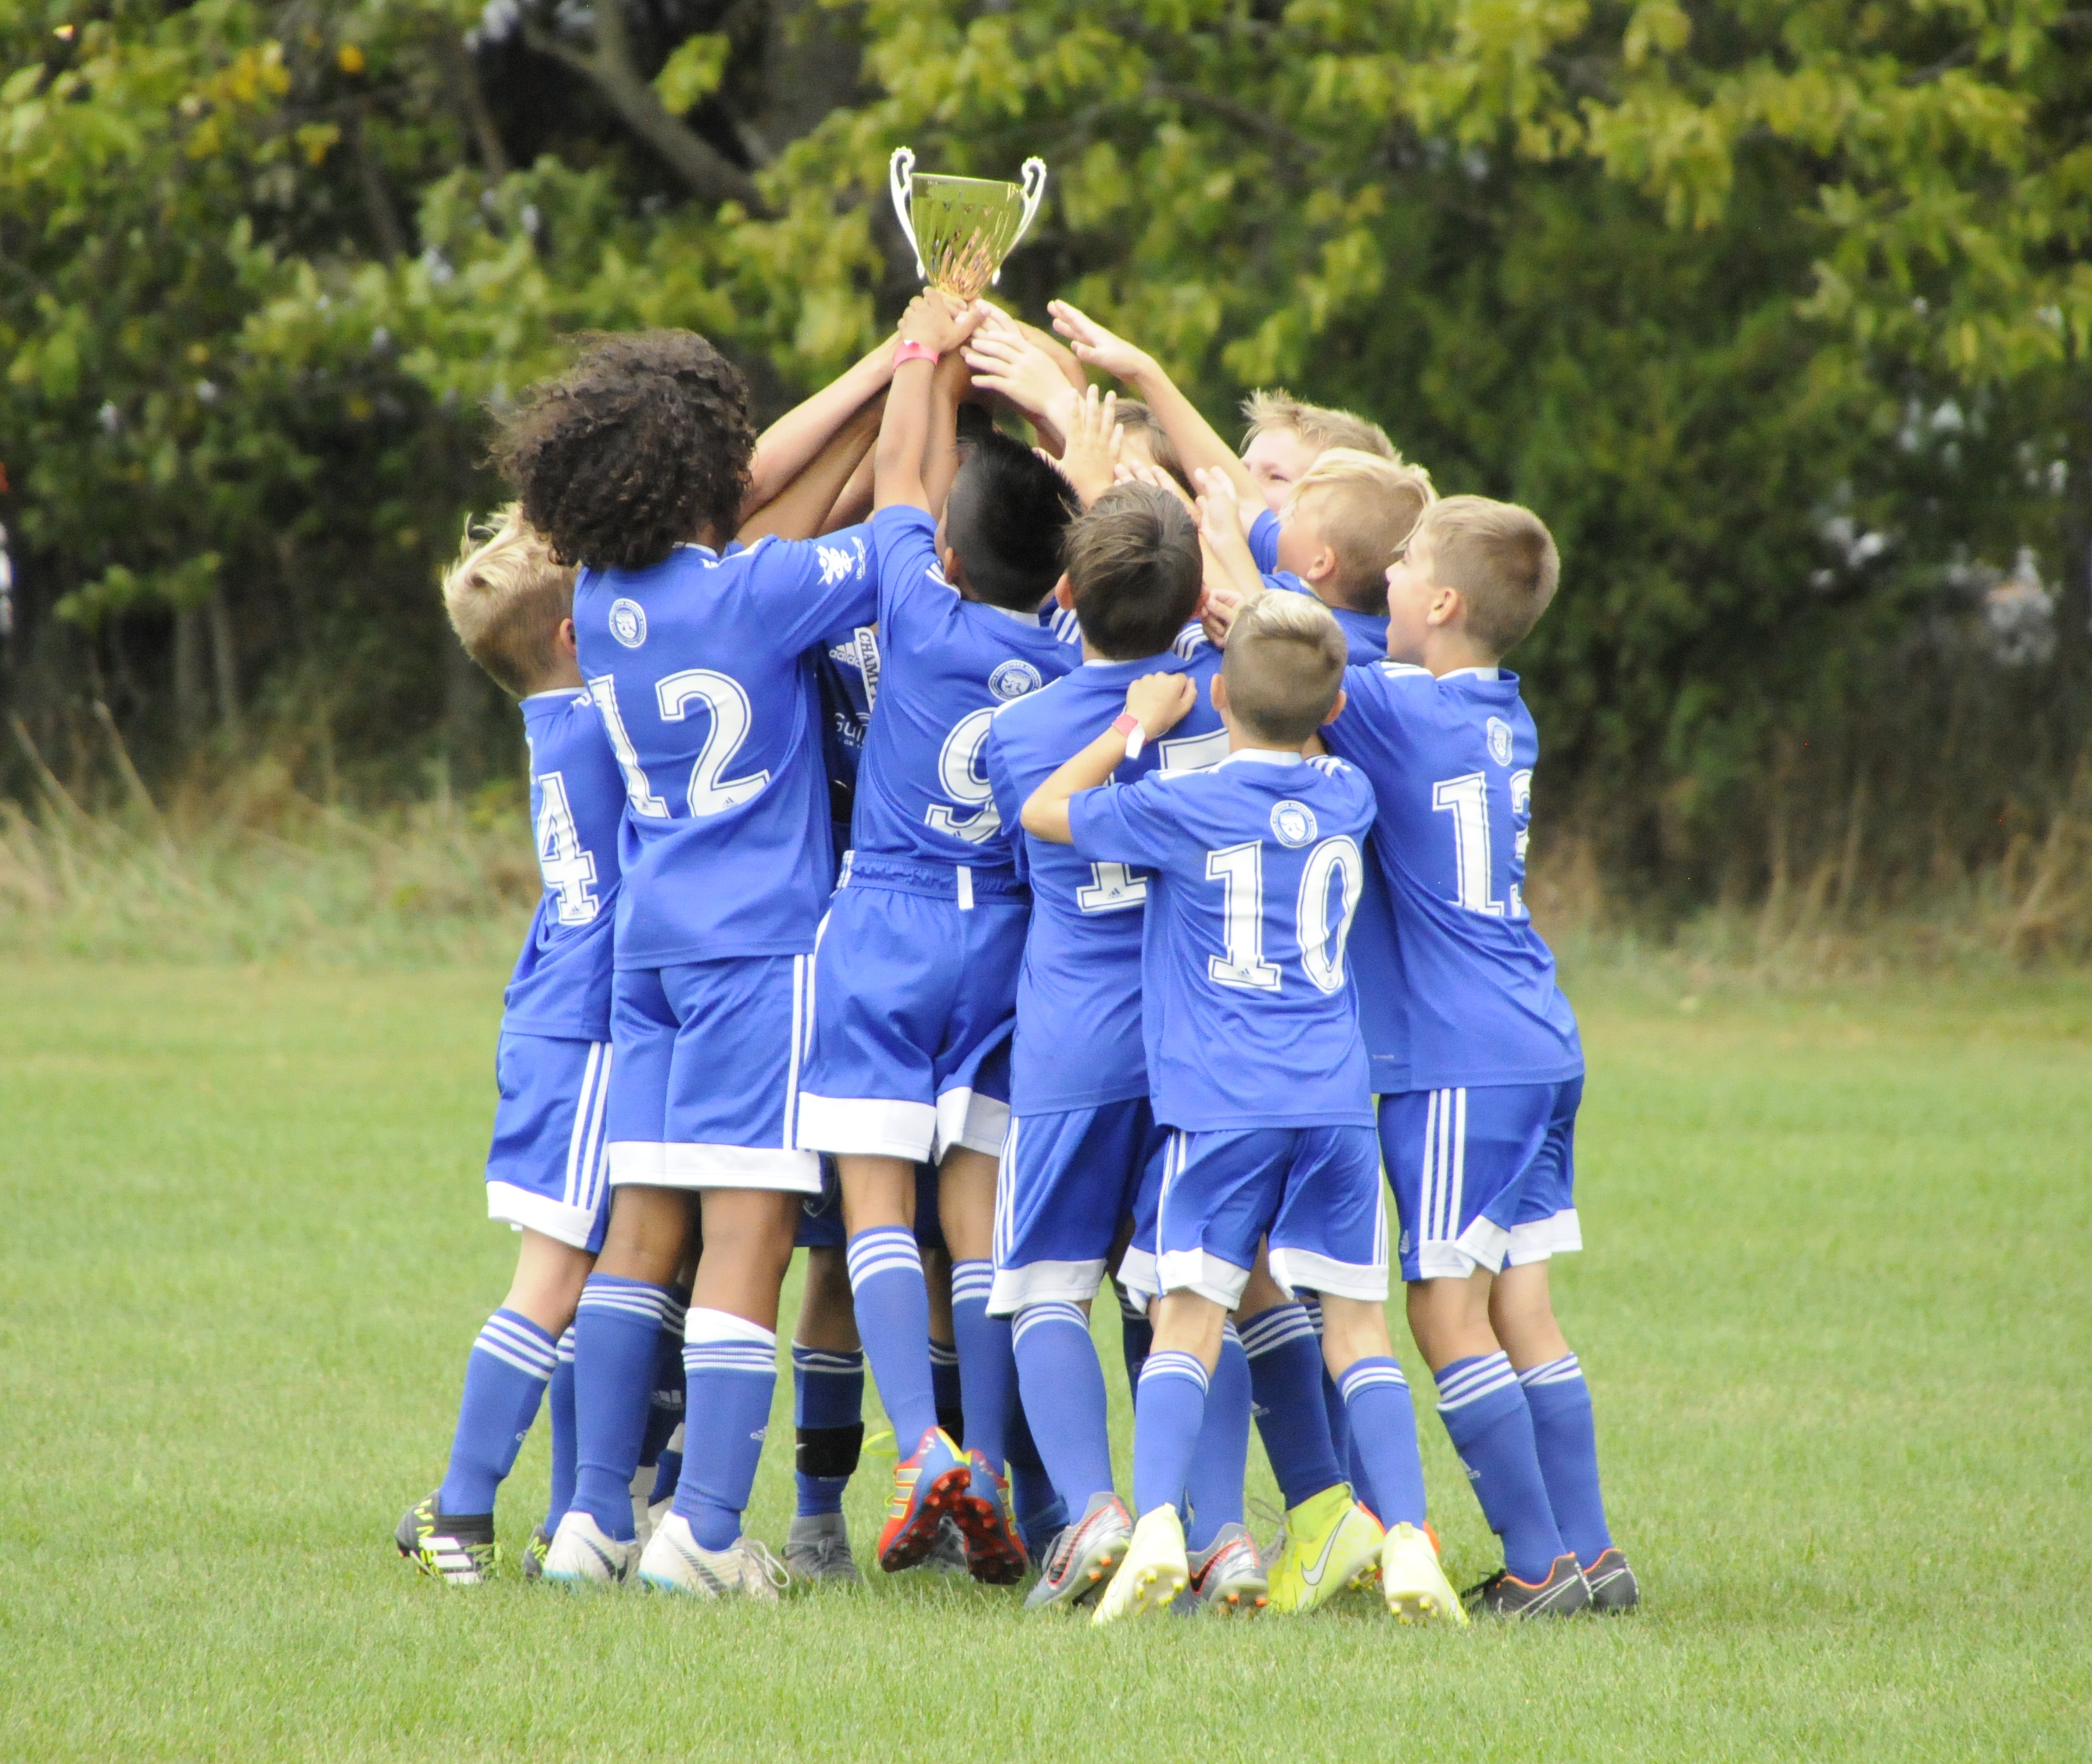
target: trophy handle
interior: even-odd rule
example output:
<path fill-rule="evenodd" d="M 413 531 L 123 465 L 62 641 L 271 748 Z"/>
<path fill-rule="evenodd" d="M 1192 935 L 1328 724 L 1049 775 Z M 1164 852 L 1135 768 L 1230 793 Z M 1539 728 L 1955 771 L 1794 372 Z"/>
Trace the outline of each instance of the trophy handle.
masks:
<path fill-rule="evenodd" d="M 927 270 L 913 228 L 910 215 L 910 195 L 912 185 L 912 171 L 915 158 L 911 149 L 903 146 L 895 149 L 889 160 L 889 191 L 899 224 L 915 257 L 918 275 L 927 277 Z"/>
<path fill-rule="evenodd" d="M 1035 156 L 1027 160 L 1021 169 L 1022 190 L 1023 208 L 1022 218 L 1008 249 L 1014 250 L 1028 230 L 1043 200 L 1048 171 L 1043 160 Z M 1000 268 L 999 265 L 991 280 L 1000 283 Z"/>

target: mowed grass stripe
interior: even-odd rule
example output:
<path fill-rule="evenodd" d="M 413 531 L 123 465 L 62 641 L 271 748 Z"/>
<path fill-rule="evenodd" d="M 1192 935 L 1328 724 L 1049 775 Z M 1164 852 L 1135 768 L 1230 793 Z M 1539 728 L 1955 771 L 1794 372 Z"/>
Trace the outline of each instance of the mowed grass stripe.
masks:
<path fill-rule="evenodd" d="M 2092 1745 L 2092 1673 L 2074 1596 L 2092 1559 L 2085 1527 L 2092 1018 L 2081 984 L 1892 988 L 1801 1001 L 1712 996 L 1690 1017 L 1643 983 L 1598 972 L 1578 988 L 1593 1066 L 1578 1149 L 1588 1252 L 1558 1265 L 1558 1308 L 1593 1379 L 1615 1525 L 1641 1571 L 1649 1608 L 1632 1621 L 1449 1635 L 1399 1632 L 1368 1606 L 1313 1621 L 1150 1624 L 1113 1632 L 1018 1616 L 1010 1596 L 911 1575 L 767 1611 L 550 1594 L 513 1580 L 466 1595 L 417 1579 L 390 1551 L 391 1524 L 439 1477 L 464 1353 L 505 1284 L 512 1240 L 485 1221 L 478 1178 L 490 1112 L 499 973 L 160 971 L 54 965 L 13 968 L 0 1027 L 0 1186 L 9 1220 L 0 1292 L 0 1756 L 45 1759 L 748 1756 L 1608 1758 L 2082 1757 Z M 1410 1353 L 1435 1514 L 1455 1577 L 1476 1578 L 1497 1559 Z M 780 1545 L 790 1511 L 789 1377 L 782 1378 L 751 1528 Z M 542 1425 L 505 1494 L 501 1529 L 512 1558 L 543 1500 Z M 879 1460 L 868 1457 L 849 1502 L 861 1552 L 877 1525 Z M 1123 1444 L 1126 1413 L 1109 1304 L 1097 1323 Z M 1256 1454 L 1252 1497 L 1276 1498 Z"/>

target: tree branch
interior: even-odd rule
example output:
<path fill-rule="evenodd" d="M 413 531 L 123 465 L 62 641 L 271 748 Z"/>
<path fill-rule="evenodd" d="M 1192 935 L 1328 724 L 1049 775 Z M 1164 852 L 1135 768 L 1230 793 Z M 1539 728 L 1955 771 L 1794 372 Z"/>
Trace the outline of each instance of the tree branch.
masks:
<path fill-rule="evenodd" d="M 491 182 L 499 182 L 508 175 L 511 167 L 501 138 L 490 110 L 471 55 L 457 32 L 445 28 L 436 33 L 438 54 L 456 104 L 473 136 L 485 172 Z"/>
<path fill-rule="evenodd" d="M 711 202 L 737 201 L 755 215 L 766 216 L 772 211 L 751 178 L 665 109 L 651 84 L 638 72 L 620 0 L 595 0 L 595 47 L 586 54 L 535 22 L 525 21 L 525 41 L 533 50 L 552 57 L 590 80 L 629 128 L 657 153 L 695 196 Z"/>

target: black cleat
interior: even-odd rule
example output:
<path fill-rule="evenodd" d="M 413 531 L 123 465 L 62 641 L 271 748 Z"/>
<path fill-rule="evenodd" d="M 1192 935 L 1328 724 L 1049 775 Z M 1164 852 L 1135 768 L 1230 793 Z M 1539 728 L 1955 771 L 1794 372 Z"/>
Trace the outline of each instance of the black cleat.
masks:
<path fill-rule="evenodd" d="M 1487 1615 L 1519 1619 L 1567 1616 L 1590 1607 L 1593 1595 L 1573 1553 L 1567 1553 L 1555 1559 L 1548 1577 L 1542 1584 L 1526 1583 L 1502 1569 L 1462 1595 L 1469 1607 Z"/>
<path fill-rule="evenodd" d="M 525 1580 L 535 1580 L 542 1578 L 544 1561 L 551 1546 L 551 1533 L 542 1522 L 534 1528 L 524 1546 L 520 1565 L 522 1576 Z"/>
<path fill-rule="evenodd" d="M 395 1528 L 395 1542 L 400 1554 L 423 1572 L 454 1585 L 483 1585 L 498 1557 L 492 1515 L 463 1515 L 442 1513 L 438 1508 L 439 1489 L 408 1510 Z"/>
<path fill-rule="evenodd" d="M 1590 1609 L 1602 1614 L 1616 1615 L 1634 1611 L 1639 1605 L 1639 1584 L 1622 1550 L 1610 1546 L 1583 1573 L 1590 1590 Z"/>

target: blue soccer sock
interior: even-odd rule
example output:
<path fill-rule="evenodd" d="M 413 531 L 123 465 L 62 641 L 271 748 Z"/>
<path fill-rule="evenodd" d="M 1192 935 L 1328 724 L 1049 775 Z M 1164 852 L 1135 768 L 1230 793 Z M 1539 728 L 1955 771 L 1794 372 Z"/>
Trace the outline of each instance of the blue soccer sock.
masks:
<path fill-rule="evenodd" d="M 801 1516 L 841 1512 L 843 1494 L 858 1460 L 863 1436 L 862 1409 L 865 1358 L 862 1351 L 810 1348 L 795 1342 L 792 1346 L 796 1442 L 797 1514 Z"/>
<path fill-rule="evenodd" d="M 656 1464 L 656 1474 L 648 1498 L 650 1508 L 672 1499 L 679 1484 L 684 1455 L 685 1429 L 680 1422 L 659 1453 Z"/>
<path fill-rule="evenodd" d="M 447 1472 L 437 1498 L 442 1512 L 469 1516 L 493 1512 L 498 1485 L 506 1477 L 536 1415 L 557 1363 L 557 1343 L 542 1327 L 517 1312 L 498 1309 L 483 1326 L 469 1356 L 459 1415 Z"/>
<path fill-rule="evenodd" d="M 1353 1446 L 1363 1461 L 1373 1511 L 1389 1529 L 1403 1522 L 1421 1528 L 1426 1515 L 1424 1489 L 1411 1394 L 1398 1363 L 1389 1356 L 1357 1360 L 1338 1381 L 1349 1413 Z"/>
<path fill-rule="evenodd" d="M 1586 1567 L 1612 1546 L 1600 1485 L 1592 1403 L 1577 1357 L 1573 1354 L 1519 1373 L 1532 1421 L 1539 1460 L 1551 1507 L 1565 1541 Z"/>
<path fill-rule="evenodd" d="M 689 1312 L 683 1355 L 686 1376 L 686 1416 L 685 1462 L 672 1510 L 688 1522 L 697 1545 L 707 1550 L 724 1550 L 741 1535 L 742 1520 L 758 1467 L 776 1388 L 776 1331 L 725 1312 L 694 1307 Z"/>
<path fill-rule="evenodd" d="M 1505 1353 L 1500 1352 L 1454 1361 L 1436 1372 L 1440 1416 L 1471 1479 L 1487 1521 L 1502 1541 L 1507 1569 L 1517 1579 L 1533 1585 L 1546 1580 L 1554 1559 L 1564 1551 L 1539 1464 L 1532 1420 L 1524 1394 Z"/>
<path fill-rule="evenodd" d="M 1152 1346 L 1153 1328 L 1146 1304 L 1114 1282 L 1121 1315 L 1121 1344 L 1130 1391 L 1137 1391 L 1142 1367 Z"/>
<path fill-rule="evenodd" d="M 953 1270 L 952 1310 L 964 1410 L 963 1444 L 969 1452 L 979 1450 L 997 1474 L 1004 1473 L 1007 1461 L 1007 1437 L 1016 1397 L 1016 1372 L 1009 1318 L 989 1316 L 987 1308 L 993 1278 L 992 1264 L 985 1259 L 955 1261 Z"/>
<path fill-rule="evenodd" d="M 1243 1343 L 1233 1322 L 1224 1324 L 1219 1358 L 1208 1381 L 1201 1427 L 1186 1477 L 1186 1496 L 1191 1510 L 1186 1522 L 1186 1546 L 1195 1551 L 1207 1548 L 1224 1525 L 1244 1522 L 1244 1489 L 1251 1404 L 1251 1380 Z"/>
<path fill-rule="evenodd" d="M 658 1342 L 653 1385 L 638 1468 L 655 1468 L 657 1473 L 652 1486 L 659 1487 L 659 1466 L 684 1417 L 685 1397 L 682 1348 L 689 1294 L 678 1287 L 665 1312 Z"/>
<path fill-rule="evenodd" d="M 1299 1301 L 1309 1317 L 1317 1338 L 1318 1376 L 1325 1413 L 1325 1422 L 1335 1462 L 1340 1466 L 1340 1479 L 1351 1475 L 1353 1464 L 1347 1410 L 1342 1397 L 1320 1358 L 1320 1345 L 1324 1327 L 1319 1295 L 1303 1292 Z M 1354 1490 L 1363 1497 L 1364 1490 Z"/>
<path fill-rule="evenodd" d="M 928 1342 L 931 1381 L 938 1424 L 955 1443 L 963 1443 L 966 1425 L 959 1351 L 956 1342 L 941 1342 L 932 1337 Z"/>
<path fill-rule="evenodd" d="M 1259 1431 L 1286 1507 L 1292 1508 L 1346 1480 L 1329 1439 L 1327 1412 L 1321 1397 L 1322 1356 L 1315 1326 L 1301 1304 L 1290 1302 L 1260 1312 L 1243 1324 L 1240 1334 L 1247 1353 Z"/>
<path fill-rule="evenodd" d="M 575 1319 L 575 1391 L 577 1469 L 572 1507 L 587 1513 L 607 1537 L 629 1541 L 635 1536 L 630 1494 L 646 1429 L 660 1330 L 668 1306 L 676 1301 L 670 1287 L 593 1273 L 585 1284 Z"/>
<path fill-rule="evenodd" d="M 1183 1508 L 1185 1489 L 1203 1425 L 1209 1374 L 1195 1355 L 1178 1350 L 1151 1351 L 1143 1364 L 1136 1393 L 1134 1449 L 1134 1488 L 1136 1513 L 1143 1515 L 1166 1504 Z"/>
<path fill-rule="evenodd" d="M 1069 1514 L 1083 1513 L 1094 1494 L 1113 1490 L 1105 1394 L 1102 1371 L 1084 1314 L 1073 1302 L 1052 1301 L 1024 1307 L 1014 1319 L 1013 1339 L 1022 1399 L 1043 1461 Z"/>
<path fill-rule="evenodd" d="M 576 1476 L 576 1442 L 574 1375 L 575 1337 L 570 1325 L 558 1340 L 556 1366 L 548 1387 L 547 1406 L 551 1430 L 551 1477 L 545 1528 L 548 1534 L 555 1531 L 572 1500 Z"/>
<path fill-rule="evenodd" d="M 849 1238 L 845 1252 L 858 1327 L 884 1409 L 895 1432 L 897 1450 L 903 1459 L 913 1454 L 923 1435 L 939 1423 L 929 1355 L 928 1302 L 919 1251 L 912 1232 L 904 1226 L 872 1228 Z"/>
<path fill-rule="evenodd" d="M 1010 1426 L 1006 1443 L 1013 1510 L 1027 1550 L 1035 1561 L 1050 1537 L 1069 1522 L 1070 1512 L 1047 1469 L 1034 1438 L 1021 1400 L 1013 1404 Z"/>

